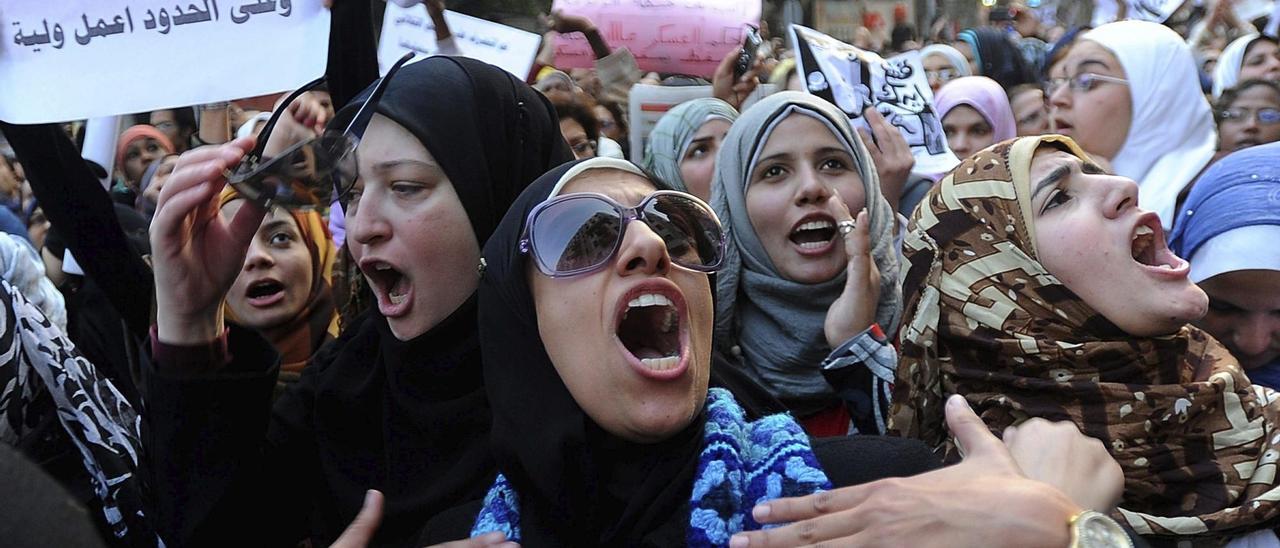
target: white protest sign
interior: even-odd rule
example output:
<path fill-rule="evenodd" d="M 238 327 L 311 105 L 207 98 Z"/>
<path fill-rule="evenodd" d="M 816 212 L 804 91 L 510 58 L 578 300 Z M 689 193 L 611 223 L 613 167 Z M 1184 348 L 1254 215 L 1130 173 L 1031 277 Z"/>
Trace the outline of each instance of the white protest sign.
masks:
<path fill-rule="evenodd" d="M 0 118 L 13 123 L 42 123 L 138 112 L 263 95 L 293 89 L 325 73 L 330 16 L 320 0 L 198 0 L 175 3 L 158 0 L 61 0 L 54 2 L 7 2 L 0 10 L 0 79 L 3 84 Z"/>
<path fill-rule="evenodd" d="M 638 84 L 631 88 L 628 101 L 628 116 L 631 159 L 638 162 L 642 159 L 649 136 L 660 119 L 672 108 L 686 101 L 713 96 L 712 86 L 666 86 Z M 743 103 L 744 110 L 763 98 L 777 91 L 778 87 L 774 84 L 761 84 Z"/>
<path fill-rule="evenodd" d="M 523 81 L 528 77 L 541 42 L 541 35 L 447 10 L 444 15 L 458 52 L 439 51 L 436 41 L 435 27 L 424 5 L 420 4 L 407 8 L 387 3 L 378 52 L 380 71 L 384 75 L 387 69 L 406 53 L 411 51 L 427 56 L 439 54 L 456 54 L 484 61 L 508 71 Z"/>
<path fill-rule="evenodd" d="M 1127 0 L 1126 19 L 1141 20 L 1162 23 L 1181 7 L 1185 0 Z"/>
<path fill-rule="evenodd" d="M 599 30 L 604 40 L 613 48 L 628 47 L 642 70 L 710 77 L 719 63 L 730 50 L 741 46 L 747 25 L 759 26 L 762 6 L 759 0 L 555 0 L 552 9 L 589 18 Z M 580 33 L 559 36 L 556 45 L 556 66 L 562 68 L 593 68 L 595 57 L 585 37 Z"/>
<path fill-rule="evenodd" d="M 875 54 L 841 42 L 803 26 L 791 25 L 791 37 L 797 60 L 797 67 L 808 92 L 835 104 L 859 127 L 868 128 L 862 112 L 871 105 L 903 134 L 917 163 L 913 171 L 924 173 L 940 173 L 952 169 L 959 161 L 949 149 L 940 120 L 933 106 L 933 97 L 917 50 L 886 60 Z"/>

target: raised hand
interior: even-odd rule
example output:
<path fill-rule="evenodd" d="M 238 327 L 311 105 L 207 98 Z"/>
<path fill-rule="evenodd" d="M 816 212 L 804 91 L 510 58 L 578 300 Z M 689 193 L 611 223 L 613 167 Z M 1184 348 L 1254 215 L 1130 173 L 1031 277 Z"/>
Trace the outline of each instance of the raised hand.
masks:
<path fill-rule="evenodd" d="M 1019 467 L 1027 477 L 1050 484 L 1062 491 L 1081 507 L 1106 513 L 1117 505 L 1123 493 L 1124 479 L 1121 467 L 1111 456 L 1101 441 L 1082 434 L 1074 423 L 1068 421 L 1052 422 L 1042 419 L 1034 418 L 1014 427 L 1009 427 L 1003 433 L 1003 440 Z"/>
<path fill-rule="evenodd" d="M 835 216 L 843 241 L 848 262 L 844 289 L 828 310 L 824 325 L 824 333 L 829 346 L 834 348 L 867 329 L 874 322 L 880 293 L 880 274 L 871 255 L 871 247 L 868 214 L 865 209 L 859 212 L 855 220 L 837 193 L 833 193 L 832 199 Z"/>
<path fill-rule="evenodd" d="M 226 183 L 224 173 L 233 168 L 254 144 L 253 138 L 242 138 L 223 145 L 202 147 L 183 154 L 160 194 L 150 233 L 156 289 L 157 331 L 161 342 L 179 345 L 193 345 L 211 342 L 220 336 L 223 328 L 222 303 L 227 292 L 238 275 L 251 240 L 266 212 L 250 203 L 242 206 L 233 219 L 225 219 L 219 212 L 218 196 Z"/>
<path fill-rule="evenodd" d="M 915 162 L 909 146 L 899 130 L 891 124 L 873 107 L 868 107 L 864 112 L 864 117 L 872 131 L 859 128 L 858 130 L 869 152 L 878 174 L 883 195 L 890 204 L 893 210 L 897 211 L 904 188 Z"/>

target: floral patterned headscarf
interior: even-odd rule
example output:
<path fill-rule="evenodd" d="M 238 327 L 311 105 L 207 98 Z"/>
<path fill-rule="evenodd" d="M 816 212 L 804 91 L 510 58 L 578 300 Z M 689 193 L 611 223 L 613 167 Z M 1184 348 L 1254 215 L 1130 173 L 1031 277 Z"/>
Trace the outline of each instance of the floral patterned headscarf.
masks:
<path fill-rule="evenodd" d="M 1075 142 L 1058 135 L 1005 140 L 967 159 L 942 180 L 915 212 L 903 248 L 909 269 L 904 278 L 905 313 L 890 430 L 923 440 L 954 461 L 959 455 L 942 417 L 944 398 L 961 393 L 995 432 L 1033 417 L 1074 422 L 1085 434 L 1102 441 L 1125 472 L 1125 492 L 1117 515 L 1142 535 L 1210 542 L 1275 525 L 1280 513 L 1280 489 L 1276 489 L 1280 415 L 1277 393 L 1251 385 L 1238 363 L 1221 344 L 1194 327 L 1185 326 L 1169 337 L 1137 337 L 1124 333 L 1069 290 L 1038 261 L 1031 205 L 1030 163 L 1036 150 L 1047 145 L 1087 159 Z"/>

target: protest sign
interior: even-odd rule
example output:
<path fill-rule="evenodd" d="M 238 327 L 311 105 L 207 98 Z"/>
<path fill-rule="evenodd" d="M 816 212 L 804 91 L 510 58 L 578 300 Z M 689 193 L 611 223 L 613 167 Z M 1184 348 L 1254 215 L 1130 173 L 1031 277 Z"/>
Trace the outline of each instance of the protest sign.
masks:
<path fill-rule="evenodd" d="M 1182 6 L 1185 0 L 1127 0 L 1127 6 L 1126 19 L 1140 20 L 1163 23 Z"/>
<path fill-rule="evenodd" d="M 865 51 L 799 25 L 791 25 L 791 39 L 796 55 L 799 72 L 808 92 L 835 104 L 859 127 L 868 128 L 862 114 L 866 107 L 873 105 L 890 123 L 898 128 L 906 140 L 916 161 L 914 171 L 922 173 L 941 173 L 949 170 L 959 162 L 948 147 L 940 120 L 933 106 L 933 97 L 917 50 L 885 60 L 875 53 Z"/>
<path fill-rule="evenodd" d="M 541 42 L 541 36 L 504 25 L 446 10 L 444 15 L 458 52 L 441 52 L 437 46 L 435 28 L 425 6 L 420 4 L 405 9 L 389 2 L 386 7 L 378 54 L 380 70 L 384 75 L 388 68 L 406 53 L 411 51 L 427 56 L 443 53 L 460 55 L 484 61 L 508 71 L 523 81 L 528 77 Z"/>
<path fill-rule="evenodd" d="M 642 159 L 648 137 L 657 123 L 668 110 L 685 101 L 713 96 L 712 86 L 665 86 L 637 84 L 630 90 L 628 106 L 629 135 L 631 159 L 638 162 Z M 761 84 L 743 103 L 744 109 L 765 97 L 777 91 L 777 86 L 773 84 Z"/>
<path fill-rule="evenodd" d="M 747 25 L 759 26 L 762 3 L 758 0 L 666 0 L 659 2 L 648 0 L 555 0 L 553 10 L 589 18 L 600 31 L 603 38 L 613 48 L 627 47 L 642 70 L 710 77 L 719 63 L 730 50 L 741 46 Z M 595 57 L 584 36 L 580 33 L 559 36 L 556 43 L 556 66 L 563 68 L 592 68 Z"/>
<path fill-rule="evenodd" d="M 325 73 L 330 16 L 320 0 L 199 0 L 175 4 L 159 0 L 61 0 L 57 2 L 7 2 L 0 10 L 0 81 L 3 87 L 0 118 L 13 123 L 41 123 L 146 111 L 262 95 L 292 89 Z"/>

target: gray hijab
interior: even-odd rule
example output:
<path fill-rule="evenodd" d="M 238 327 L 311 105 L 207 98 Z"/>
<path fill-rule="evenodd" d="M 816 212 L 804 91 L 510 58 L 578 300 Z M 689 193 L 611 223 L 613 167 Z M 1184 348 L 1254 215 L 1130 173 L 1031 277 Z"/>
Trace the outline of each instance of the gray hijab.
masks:
<path fill-rule="evenodd" d="M 738 112 L 729 104 L 721 100 L 713 98 L 700 98 L 681 103 L 670 110 L 660 118 L 650 135 L 641 166 L 677 191 L 688 192 L 680 170 L 680 163 L 698 130 L 711 119 L 722 119 L 732 123 L 738 116 Z"/>
<path fill-rule="evenodd" d="M 819 365 L 832 350 L 825 340 L 824 324 L 828 309 L 844 289 L 845 272 L 828 281 L 815 284 L 798 283 L 781 277 L 757 236 L 747 215 L 746 194 L 755 160 L 774 127 L 790 115 L 809 115 L 825 123 L 850 152 L 863 182 L 869 218 L 873 258 L 882 278 L 876 321 L 887 334 L 896 332 L 902 310 L 898 257 L 894 242 L 895 214 L 882 195 L 877 173 L 865 146 L 842 111 L 823 100 L 804 93 L 787 91 L 772 95 L 745 111 L 733 125 L 721 146 L 712 187 L 711 205 L 732 234 L 724 268 L 717 274 L 715 339 L 718 350 L 740 357 L 748 372 L 794 411 L 801 415 L 825 408 L 836 396 L 821 374 Z"/>

